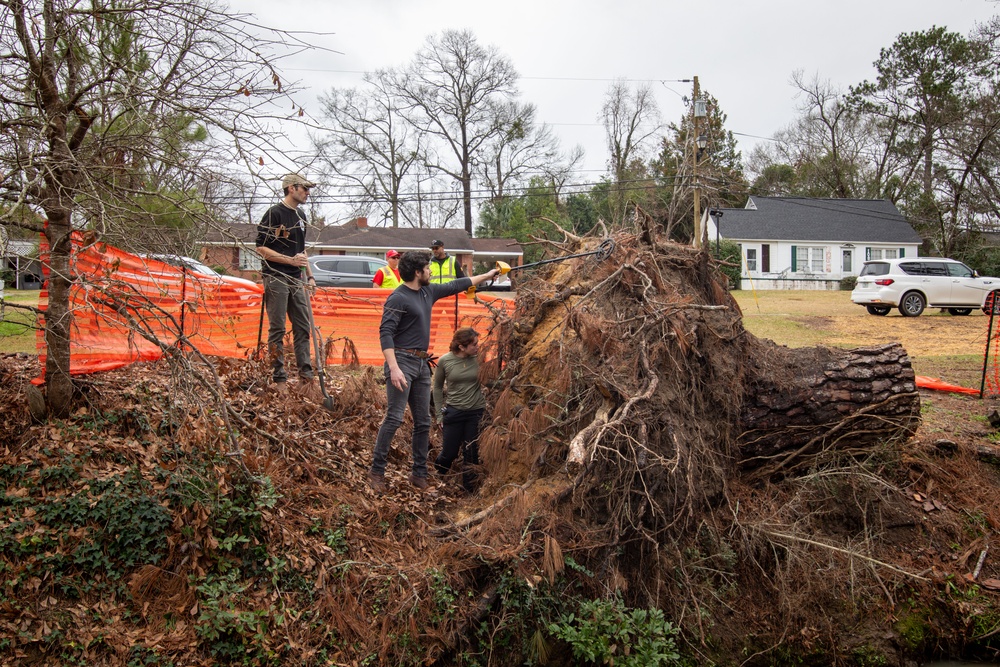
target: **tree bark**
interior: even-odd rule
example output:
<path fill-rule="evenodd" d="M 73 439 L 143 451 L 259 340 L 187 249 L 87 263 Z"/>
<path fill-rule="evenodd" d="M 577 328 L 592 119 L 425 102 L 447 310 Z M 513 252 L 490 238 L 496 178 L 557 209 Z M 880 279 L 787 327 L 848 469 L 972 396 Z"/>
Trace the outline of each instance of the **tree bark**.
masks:
<path fill-rule="evenodd" d="M 71 253 L 71 231 L 69 223 L 70 216 L 68 212 L 63 216 L 50 213 L 46 234 L 50 245 L 49 253 L 48 303 L 45 318 L 46 366 L 45 370 L 46 390 L 46 400 L 50 415 L 57 417 L 66 416 L 70 411 L 73 392 L 73 385 L 70 374 L 70 362 L 71 352 L 70 343 L 72 314 L 69 307 L 69 300 L 71 285 L 70 257 Z"/>
<path fill-rule="evenodd" d="M 818 455 L 834 450 L 852 452 L 867 450 L 887 440 L 911 437 L 920 422 L 920 403 L 910 360 L 901 345 L 893 343 L 847 351 L 826 348 L 775 349 L 761 359 L 743 406 L 739 444 L 741 467 L 757 476 L 788 472 L 808 464 Z"/>

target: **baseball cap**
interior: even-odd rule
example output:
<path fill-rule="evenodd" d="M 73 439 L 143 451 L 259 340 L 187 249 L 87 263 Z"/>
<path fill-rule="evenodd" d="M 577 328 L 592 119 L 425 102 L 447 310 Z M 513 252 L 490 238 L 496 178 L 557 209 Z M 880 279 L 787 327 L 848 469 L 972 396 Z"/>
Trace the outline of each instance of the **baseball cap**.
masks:
<path fill-rule="evenodd" d="M 432 248 L 440 246 L 443 247 L 444 245 L 443 241 L 439 240 L 440 239 L 435 239 L 430 243 L 430 247 Z"/>
<path fill-rule="evenodd" d="M 315 187 L 316 184 L 307 180 L 299 174 L 295 173 L 286 174 L 282 179 L 282 189 L 295 185 L 298 185 L 310 188 Z"/>
<path fill-rule="evenodd" d="M 400 253 L 393 249 L 391 249 L 386 252 L 386 257 L 388 258 L 392 258 L 399 257 Z"/>

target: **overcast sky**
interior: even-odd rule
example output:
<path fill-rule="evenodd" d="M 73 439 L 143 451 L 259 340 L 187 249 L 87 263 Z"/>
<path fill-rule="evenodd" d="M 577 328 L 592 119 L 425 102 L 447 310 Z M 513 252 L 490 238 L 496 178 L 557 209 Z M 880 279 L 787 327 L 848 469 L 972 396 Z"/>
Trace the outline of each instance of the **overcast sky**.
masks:
<path fill-rule="evenodd" d="M 580 144 L 588 156 L 576 182 L 595 181 L 605 171 L 606 151 L 599 114 L 604 94 L 614 78 L 651 82 L 665 122 L 677 122 L 686 110 L 682 97 L 691 95 L 691 84 L 675 82 L 697 75 L 704 90 L 716 97 L 745 157 L 755 143 L 787 125 L 796 115 L 795 89 L 788 84 L 793 71 L 802 69 L 809 80 L 815 74 L 843 88 L 875 76 L 872 64 L 900 33 L 942 26 L 965 35 L 1000 11 L 1000 3 L 987 0 L 710 0 L 683 3 L 672 0 L 508 0 L 494 3 L 463 0 L 332 0 L 232 0 L 233 10 L 254 14 L 262 23 L 279 29 L 322 32 L 304 38 L 331 51 L 311 50 L 284 61 L 284 71 L 308 89 L 301 97 L 308 112 L 318 112 L 315 96 L 333 87 L 359 86 L 361 72 L 406 64 L 430 35 L 446 29 L 470 29 L 482 45 L 493 45 L 509 57 L 520 76 L 522 100 L 537 105 L 539 120 L 550 124 L 566 149 Z"/>

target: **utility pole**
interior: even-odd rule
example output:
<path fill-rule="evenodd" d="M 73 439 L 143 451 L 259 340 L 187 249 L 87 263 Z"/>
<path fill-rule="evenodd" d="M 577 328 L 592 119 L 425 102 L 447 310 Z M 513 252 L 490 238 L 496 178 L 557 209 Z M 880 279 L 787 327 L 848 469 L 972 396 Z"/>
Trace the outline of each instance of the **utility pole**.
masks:
<path fill-rule="evenodd" d="M 700 125 L 699 104 L 702 104 L 701 115 L 705 115 L 703 105 L 700 99 L 700 89 L 698 76 L 693 76 L 692 112 L 692 134 L 691 138 L 692 154 L 693 208 L 693 234 L 692 245 L 697 248 L 701 246 L 702 239 L 700 213 L 700 184 L 698 174 L 699 150 L 697 141 L 700 134 Z"/>
<path fill-rule="evenodd" d="M 421 180 L 418 176 L 417 181 L 417 196 L 418 218 L 418 228 L 424 228 L 423 213 L 421 190 Z"/>

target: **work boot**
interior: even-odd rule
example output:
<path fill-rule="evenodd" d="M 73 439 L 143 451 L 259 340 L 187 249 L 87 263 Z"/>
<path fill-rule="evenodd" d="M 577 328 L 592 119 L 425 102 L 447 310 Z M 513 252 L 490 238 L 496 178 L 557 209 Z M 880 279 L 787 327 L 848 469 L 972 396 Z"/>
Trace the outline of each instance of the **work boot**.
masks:
<path fill-rule="evenodd" d="M 370 487 L 378 494 L 384 494 L 388 492 L 388 486 L 384 474 L 372 472 L 368 472 L 368 479 Z"/>
<path fill-rule="evenodd" d="M 409 481 L 412 486 L 422 491 L 428 489 L 429 483 L 426 477 L 419 477 L 412 474 L 409 477 Z"/>

